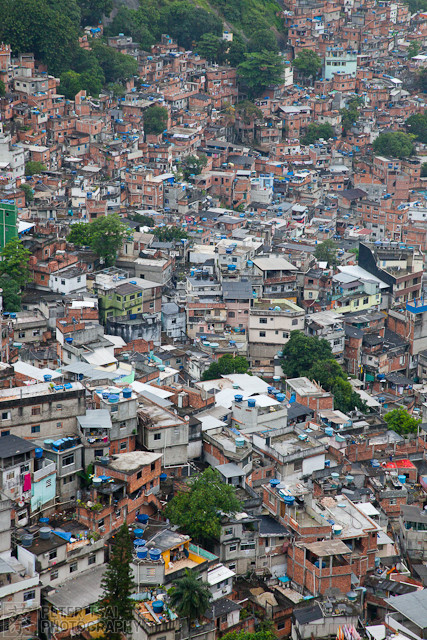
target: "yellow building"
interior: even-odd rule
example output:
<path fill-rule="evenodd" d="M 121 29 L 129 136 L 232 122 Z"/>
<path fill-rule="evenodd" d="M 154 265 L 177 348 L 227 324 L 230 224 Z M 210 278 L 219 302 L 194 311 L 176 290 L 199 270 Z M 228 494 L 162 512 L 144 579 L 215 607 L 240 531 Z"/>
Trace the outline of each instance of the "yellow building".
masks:
<path fill-rule="evenodd" d="M 45 597 L 48 609 L 48 619 L 51 633 L 58 635 L 61 639 L 71 637 L 84 629 L 89 631 L 92 638 L 96 639 L 103 636 L 102 630 L 99 625 L 99 620 L 97 612 L 97 604 L 102 595 L 101 580 L 107 565 L 103 564 L 85 571 L 75 577 L 71 577 Z"/>

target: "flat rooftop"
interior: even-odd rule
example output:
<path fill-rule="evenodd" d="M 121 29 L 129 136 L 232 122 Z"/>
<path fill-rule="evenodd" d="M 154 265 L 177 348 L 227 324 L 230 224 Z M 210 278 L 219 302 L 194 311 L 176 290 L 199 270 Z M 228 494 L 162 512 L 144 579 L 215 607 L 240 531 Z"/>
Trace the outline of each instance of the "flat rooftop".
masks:
<path fill-rule="evenodd" d="M 132 473 L 147 465 L 156 461 L 162 457 L 162 454 L 159 454 L 146 451 L 134 451 L 115 455 L 114 455 L 108 464 L 108 468 L 123 473 Z"/>

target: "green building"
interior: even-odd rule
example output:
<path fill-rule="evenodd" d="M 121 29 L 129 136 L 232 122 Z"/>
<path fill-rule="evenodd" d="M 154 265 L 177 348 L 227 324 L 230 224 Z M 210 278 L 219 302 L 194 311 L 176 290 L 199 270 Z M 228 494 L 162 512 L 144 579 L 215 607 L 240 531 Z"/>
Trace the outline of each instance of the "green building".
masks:
<path fill-rule="evenodd" d="M 104 294 L 98 294 L 99 310 L 101 320 L 104 324 L 108 318 L 140 313 L 143 311 L 143 288 L 130 282 L 121 284 Z"/>
<path fill-rule="evenodd" d="M 2 250 L 7 243 L 11 240 L 18 237 L 17 222 L 17 207 L 13 201 L 5 200 L 0 200 L 0 250 Z"/>

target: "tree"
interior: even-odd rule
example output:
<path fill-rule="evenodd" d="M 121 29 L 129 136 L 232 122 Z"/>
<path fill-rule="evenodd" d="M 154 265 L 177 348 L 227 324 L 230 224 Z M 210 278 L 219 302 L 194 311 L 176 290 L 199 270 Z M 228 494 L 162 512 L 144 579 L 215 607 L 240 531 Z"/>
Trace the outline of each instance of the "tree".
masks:
<path fill-rule="evenodd" d="M 72 225 L 67 240 L 71 243 L 81 246 L 89 246 L 99 256 L 104 260 L 107 266 L 112 265 L 115 261 L 117 253 L 122 246 L 124 239 L 128 236 L 130 232 L 127 226 L 122 222 L 117 213 L 113 213 L 106 216 L 100 217 L 89 223 L 78 222 Z"/>
<path fill-rule="evenodd" d="M 60 77 L 60 90 L 67 99 L 74 100 L 76 94 L 81 91 L 82 85 L 81 78 L 81 74 L 74 71 L 67 71 L 62 73 Z"/>
<path fill-rule="evenodd" d="M 227 633 L 222 636 L 221 640 L 276 640 L 276 636 L 273 630 L 264 630 L 255 632 L 239 631 L 235 631 Z"/>
<path fill-rule="evenodd" d="M 207 156 L 204 154 L 199 154 L 199 156 L 191 155 L 186 158 L 183 164 L 183 174 L 186 181 L 192 175 L 199 175 L 204 167 L 207 165 Z"/>
<path fill-rule="evenodd" d="M 31 254 L 29 250 L 24 246 L 20 239 L 15 238 L 6 243 L 0 254 L 1 258 L 0 267 L 0 274 L 10 277 L 18 286 L 20 289 L 26 285 L 31 279 L 31 273 L 29 267 L 29 261 Z"/>
<path fill-rule="evenodd" d="M 319 262 L 327 262 L 328 266 L 334 266 L 337 264 L 336 251 L 336 246 L 332 239 L 327 239 L 315 247 L 314 255 Z"/>
<path fill-rule="evenodd" d="M 213 362 L 204 372 L 202 376 L 202 380 L 208 380 L 220 378 L 223 375 L 228 375 L 234 373 L 246 373 L 249 368 L 249 362 L 242 356 L 238 356 L 234 357 L 230 354 L 225 354 L 219 358 L 217 362 Z"/>
<path fill-rule="evenodd" d="M 135 587 L 132 572 L 130 565 L 132 558 L 132 546 L 127 525 L 123 524 L 116 535 L 113 546 L 112 553 L 108 566 L 103 576 L 101 584 L 103 591 L 102 599 L 99 604 L 100 622 L 108 640 L 121 640 L 124 634 L 129 633 L 133 616 L 134 602 L 131 597 Z"/>
<path fill-rule="evenodd" d="M 427 143 L 427 111 L 424 111 L 424 113 L 418 113 L 411 116 L 406 120 L 405 125 L 407 130 L 416 137 L 416 139 L 423 143 Z"/>
<path fill-rule="evenodd" d="M 204 33 L 211 33 L 218 36 L 222 34 L 223 28 L 222 21 L 215 14 L 193 4 L 185 0 L 181 1 L 174 1 L 162 9 L 161 14 L 161 21 L 165 29 L 164 33 L 168 33 L 172 38 L 176 39 L 179 45 L 189 49 L 193 47 L 194 43 L 199 41 L 201 37 Z"/>
<path fill-rule="evenodd" d="M 427 67 L 424 67 L 418 71 L 416 78 L 417 82 L 417 87 L 424 92 L 427 92 Z"/>
<path fill-rule="evenodd" d="M 122 222 L 117 213 L 107 215 L 97 218 L 90 223 L 90 245 L 93 251 L 99 256 L 104 259 L 106 266 L 112 265 L 115 261 L 117 253 L 122 246 L 124 240 L 130 233 L 127 226 Z"/>
<path fill-rule="evenodd" d="M 123 83 L 138 74 L 138 62 L 131 56 L 117 51 L 98 40 L 93 40 L 95 41 L 91 44 L 94 55 L 95 55 L 102 70 L 107 83 L 121 82 Z"/>
<path fill-rule="evenodd" d="M 303 333 L 299 331 L 292 331 L 288 341 L 285 345 L 282 352 L 282 367 L 284 372 L 288 378 L 307 376 L 311 369 L 314 363 L 326 360 L 331 360 L 333 357 L 330 344 L 327 340 L 318 338 L 314 336 L 307 336 Z"/>
<path fill-rule="evenodd" d="M 248 100 L 243 100 L 236 105 L 235 109 L 235 113 L 242 119 L 245 124 L 249 124 L 257 119 L 262 119 L 263 115 L 262 111 L 252 102 Z"/>
<path fill-rule="evenodd" d="M 131 212 L 130 214 L 129 212 L 127 217 L 131 220 L 135 222 L 137 222 L 144 226 L 150 227 L 154 227 L 155 223 L 154 218 L 150 216 L 144 214 L 140 214 L 135 212 Z"/>
<path fill-rule="evenodd" d="M 205 58 L 210 62 L 214 62 L 221 64 L 224 60 L 226 43 L 223 38 L 212 33 L 204 33 L 201 37 L 195 48 L 196 52 L 203 58 Z"/>
<path fill-rule="evenodd" d="M 104 15 L 108 17 L 113 7 L 113 3 L 112 0 L 78 0 L 81 12 L 81 22 L 83 26 L 90 25 L 96 25 L 101 22 L 101 20 Z"/>
<path fill-rule="evenodd" d="M 187 569 L 186 568 L 185 574 L 180 578 L 174 582 L 170 597 L 171 604 L 175 609 L 180 618 L 186 618 L 188 627 L 188 637 L 191 638 L 191 623 L 200 618 L 206 613 L 212 597 L 210 590 L 209 584 L 198 579 L 197 574 Z"/>
<path fill-rule="evenodd" d="M 272 51 L 277 53 L 279 50 L 276 38 L 274 34 L 271 30 L 267 29 L 261 29 L 252 33 L 247 46 L 249 52 L 255 52 Z"/>
<path fill-rule="evenodd" d="M 240 80 L 248 90 L 248 93 L 252 96 L 257 96 L 267 87 L 281 83 L 284 66 L 284 61 L 277 53 L 270 51 L 264 51 L 262 52 L 256 52 L 245 54 L 245 60 L 237 67 L 237 73 Z"/>
<path fill-rule="evenodd" d="M 31 176 L 36 174 L 40 174 L 42 172 L 47 170 L 47 168 L 42 162 L 36 161 L 30 161 L 26 163 L 25 168 L 25 175 L 27 176 Z"/>
<path fill-rule="evenodd" d="M 303 145 L 307 145 L 315 143 L 315 142 L 320 139 L 328 140 L 334 137 L 335 133 L 333 127 L 329 123 L 321 124 L 312 123 L 308 127 L 306 133 L 300 140 Z"/>
<path fill-rule="evenodd" d="M 21 310 L 21 301 L 20 288 L 18 284 L 11 278 L 7 276 L 0 276 L 0 286 L 3 305 L 3 310 L 7 312 L 16 312 Z"/>
<path fill-rule="evenodd" d="M 387 424 L 388 428 L 403 436 L 409 434 L 416 433 L 421 420 L 415 418 L 405 409 L 401 408 L 397 408 L 385 414 L 384 419 Z"/>
<path fill-rule="evenodd" d="M 165 513 L 172 523 L 177 525 L 181 528 L 190 536 L 198 541 L 210 543 L 219 537 L 221 530 L 221 513 L 238 513 L 242 505 L 236 497 L 234 487 L 223 482 L 218 471 L 209 466 L 205 471 L 189 481 L 187 490 L 179 491 L 167 505 Z"/>
<path fill-rule="evenodd" d="M 32 188 L 29 184 L 25 183 L 21 184 L 21 186 L 22 191 L 24 191 L 25 197 L 25 201 L 26 205 L 30 204 L 34 199 L 34 192 Z"/>
<path fill-rule="evenodd" d="M 415 41 L 409 44 L 407 51 L 407 55 L 408 59 L 410 59 L 416 56 L 420 53 L 421 49 L 421 47 L 419 43 Z"/>
<path fill-rule="evenodd" d="M 338 377 L 339 378 L 346 379 L 345 373 L 337 361 L 333 358 L 330 359 L 318 361 L 312 366 L 307 375 L 310 379 L 315 381 L 326 391 L 331 391 Z"/>
<path fill-rule="evenodd" d="M 1 97 L 5 96 L 6 92 L 6 88 L 5 84 L 1 79 L 0 81 L 0 97 Z"/>
<path fill-rule="evenodd" d="M 188 235 L 186 231 L 177 227 L 158 227 L 153 229 L 153 233 L 159 242 L 170 242 L 178 240 L 187 239 Z"/>
<path fill-rule="evenodd" d="M 381 133 L 375 140 L 373 144 L 373 149 L 375 153 L 388 157 L 397 158 L 401 159 L 411 156 L 414 150 L 413 140 L 414 136 L 400 131 L 394 132 Z"/>
<path fill-rule="evenodd" d="M 360 395 L 355 392 L 351 384 L 341 376 L 338 376 L 335 380 L 332 386 L 331 391 L 334 397 L 334 408 L 345 413 L 358 409 L 364 412 L 367 412 L 367 404 L 361 399 Z"/>
<path fill-rule="evenodd" d="M 298 53 L 293 62 L 293 66 L 303 75 L 306 77 L 315 77 L 319 72 L 322 66 L 322 61 L 318 54 L 314 51 L 310 49 L 304 49 Z"/>
<path fill-rule="evenodd" d="M 81 247 L 86 246 L 90 246 L 91 242 L 91 223 L 79 222 L 72 224 L 67 240 L 71 243 Z"/>
<path fill-rule="evenodd" d="M 234 67 L 238 67 L 240 63 L 244 61 L 245 57 L 245 53 L 247 52 L 247 48 L 245 42 L 242 37 L 238 34 L 234 34 L 233 40 L 230 44 L 227 52 L 226 53 L 226 58 L 229 64 Z"/>
<path fill-rule="evenodd" d="M 350 130 L 353 125 L 358 119 L 360 115 L 358 108 L 362 101 L 360 98 L 356 98 L 349 101 L 346 108 L 341 110 L 341 122 L 344 135 Z"/>
<path fill-rule="evenodd" d="M 427 162 L 426 162 L 422 164 L 421 169 L 421 177 L 427 177 Z"/>
<path fill-rule="evenodd" d="M 167 108 L 159 105 L 151 105 L 148 109 L 144 111 L 144 130 L 145 134 L 153 134 L 158 135 L 162 133 L 167 127 L 168 119 L 168 113 Z"/>

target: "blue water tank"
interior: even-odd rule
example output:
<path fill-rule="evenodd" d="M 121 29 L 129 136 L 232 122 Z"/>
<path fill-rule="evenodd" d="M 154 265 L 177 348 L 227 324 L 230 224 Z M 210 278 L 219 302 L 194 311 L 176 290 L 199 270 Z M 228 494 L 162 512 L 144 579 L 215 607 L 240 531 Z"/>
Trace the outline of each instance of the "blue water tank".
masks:
<path fill-rule="evenodd" d="M 381 467 L 380 466 L 380 462 L 376 459 L 372 459 L 371 462 L 371 466 L 375 468 Z"/>
<path fill-rule="evenodd" d="M 272 392 L 274 389 L 274 387 L 270 386 L 268 386 L 267 391 L 268 394 L 272 393 Z"/>
<path fill-rule="evenodd" d="M 285 496 L 283 499 L 285 504 L 289 506 L 291 506 L 294 504 L 295 500 L 296 499 L 292 496 Z"/>
<path fill-rule="evenodd" d="M 143 547 L 137 551 L 137 558 L 139 559 L 143 559 L 147 558 L 148 553 L 148 549 L 147 547 Z"/>
<path fill-rule="evenodd" d="M 155 613 L 157 614 L 162 612 L 164 607 L 164 605 L 163 601 L 159 600 L 155 600 L 157 601 L 153 601 L 151 605 L 154 612 Z"/>
<path fill-rule="evenodd" d="M 144 532 L 144 530 L 139 528 L 138 528 L 134 530 L 134 534 L 136 538 L 143 538 Z"/>
<path fill-rule="evenodd" d="M 165 473 L 161 473 L 159 477 L 160 481 L 165 481 L 167 478 L 167 474 Z"/>
<path fill-rule="evenodd" d="M 119 401 L 119 395 L 115 394 L 110 394 L 108 398 L 108 402 L 111 403 L 118 403 Z"/>
<path fill-rule="evenodd" d="M 325 434 L 328 436 L 332 436 L 334 435 L 334 431 L 331 427 L 327 427 L 325 430 Z"/>
<path fill-rule="evenodd" d="M 102 397 L 105 401 L 106 400 L 109 398 L 110 393 L 107 391 L 103 391 L 102 393 Z"/>
<path fill-rule="evenodd" d="M 274 488 L 278 486 L 280 484 L 280 480 L 276 479 L 271 479 L 270 482 L 270 486 Z"/>
<path fill-rule="evenodd" d="M 234 399 L 236 403 L 241 403 L 243 400 L 243 395 L 238 394 L 234 396 Z"/>
<path fill-rule="evenodd" d="M 149 554 L 151 560 L 156 561 L 160 560 L 161 553 L 160 549 L 150 549 Z"/>
<path fill-rule="evenodd" d="M 251 407 L 252 408 L 256 406 L 256 403 L 255 399 L 249 399 L 248 402 L 248 407 Z"/>
<path fill-rule="evenodd" d="M 43 449 L 39 447 L 38 446 L 35 450 L 35 458 L 37 459 L 41 459 L 43 456 Z"/>
<path fill-rule="evenodd" d="M 148 523 L 149 517 L 147 514 L 138 514 L 136 518 L 138 522 L 145 524 Z"/>
<path fill-rule="evenodd" d="M 284 401 L 286 397 L 285 394 L 281 393 L 278 393 L 276 396 L 277 401 L 281 402 L 285 402 Z"/>
<path fill-rule="evenodd" d="M 66 337 L 65 340 L 66 343 L 71 344 L 73 342 L 73 338 L 71 337 Z"/>
<path fill-rule="evenodd" d="M 145 547 L 146 545 L 146 541 L 142 539 L 135 539 L 133 543 L 135 548 L 141 547 Z"/>
<path fill-rule="evenodd" d="M 329 468 L 330 467 L 331 461 L 329 460 L 325 460 L 325 468 Z"/>
<path fill-rule="evenodd" d="M 125 398 L 131 398 L 132 396 L 132 389 L 130 388 L 124 388 L 122 394 L 124 399 Z"/>
<path fill-rule="evenodd" d="M 39 520 L 40 524 L 45 525 L 47 525 L 49 522 L 49 518 L 47 517 L 43 517 L 39 518 Z"/>
<path fill-rule="evenodd" d="M 48 374 L 45 374 L 43 377 L 44 381 L 46 382 L 50 382 L 52 380 L 52 376 Z"/>
<path fill-rule="evenodd" d="M 406 482 L 406 476 L 402 474 L 403 475 L 398 475 L 398 480 L 403 484 L 407 483 Z"/>

